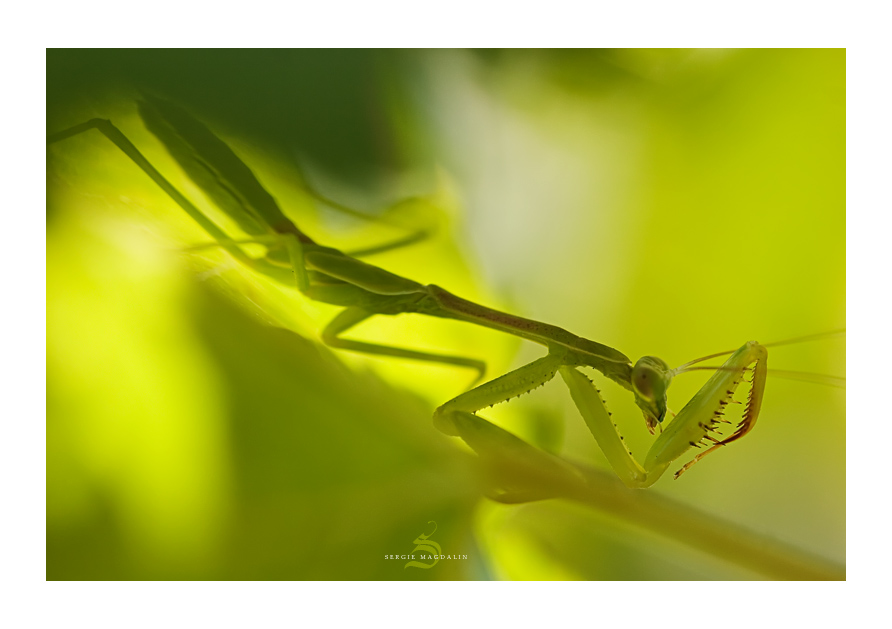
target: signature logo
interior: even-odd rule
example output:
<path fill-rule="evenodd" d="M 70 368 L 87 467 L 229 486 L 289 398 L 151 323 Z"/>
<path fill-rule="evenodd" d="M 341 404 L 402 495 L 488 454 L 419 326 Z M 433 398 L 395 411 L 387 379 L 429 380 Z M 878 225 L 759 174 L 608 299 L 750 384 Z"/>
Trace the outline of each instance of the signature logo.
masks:
<path fill-rule="evenodd" d="M 419 561 L 410 561 L 404 565 L 404 569 L 411 567 L 425 569 L 429 569 L 438 563 L 442 554 L 442 550 L 439 544 L 429 539 L 437 531 L 437 523 L 429 520 L 428 524 L 434 524 L 434 529 L 428 534 L 422 533 L 412 542 L 417 546 L 412 550 L 413 557 L 416 552 L 422 553 L 421 558 L 431 559 L 433 563 L 423 563 Z"/>

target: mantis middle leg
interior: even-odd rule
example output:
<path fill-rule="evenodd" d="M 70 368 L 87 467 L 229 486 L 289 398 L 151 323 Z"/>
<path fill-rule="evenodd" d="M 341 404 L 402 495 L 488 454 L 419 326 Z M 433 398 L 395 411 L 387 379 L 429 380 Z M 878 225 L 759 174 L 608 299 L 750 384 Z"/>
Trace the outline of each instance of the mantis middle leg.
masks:
<path fill-rule="evenodd" d="M 559 353 L 550 353 L 546 356 L 466 392 L 440 406 L 434 414 L 434 425 L 441 431 L 452 436 L 459 436 L 487 462 L 497 462 L 499 468 L 511 470 L 500 479 L 499 491 L 490 494 L 491 498 L 500 502 L 512 503 L 556 497 L 569 485 L 582 482 L 582 478 L 572 465 L 557 457 L 535 447 L 476 414 L 477 411 L 511 399 L 533 390 L 551 380 L 565 359 Z"/>
<path fill-rule="evenodd" d="M 475 383 L 485 375 L 486 363 L 478 359 L 426 352 L 342 338 L 340 335 L 376 314 L 392 315 L 412 311 L 411 304 L 418 299 L 427 295 L 427 289 L 420 284 L 343 254 L 333 249 L 303 243 L 293 234 L 288 233 L 202 245 L 201 248 L 223 245 L 262 244 L 269 246 L 284 246 L 287 250 L 290 265 L 294 272 L 297 289 L 312 300 L 348 307 L 332 320 L 321 333 L 321 340 L 330 347 L 363 353 L 438 363 L 473 369 L 477 372 Z"/>
<path fill-rule="evenodd" d="M 341 338 L 339 335 L 375 314 L 360 307 L 351 307 L 344 310 L 331 321 L 323 331 L 321 335 L 323 342 L 331 347 L 375 355 L 389 356 L 470 368 L 478 371 L 477 381 L 483 377 L 486 369 L 486 362 L 476 359 L 425 352 Z"/>

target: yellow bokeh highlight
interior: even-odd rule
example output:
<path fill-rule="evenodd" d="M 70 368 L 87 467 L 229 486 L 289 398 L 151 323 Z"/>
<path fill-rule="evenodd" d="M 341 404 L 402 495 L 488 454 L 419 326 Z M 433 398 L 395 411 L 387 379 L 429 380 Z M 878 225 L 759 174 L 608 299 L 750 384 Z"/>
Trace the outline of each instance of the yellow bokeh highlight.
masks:
<path fill-rule="evenodd" d="M 159 250 L 130 222 L 90 216 L 91 203 L 84 204 L 59 218 L 48 231 L 47 254 L 48 479 L 47 486 L 48 526 L 106 517 L 118 522 L 135 561 L 149 571 L 178 565 L 187 577 L 189 566 L 209 560 L 219 540 L 218 524 L 227 509 L 228 478 L 226 434 L 218 420 L 221 391 L 212 367 L 184 323 L 183 313 L 189 306 L 188 284 L 167 251 Z"/>

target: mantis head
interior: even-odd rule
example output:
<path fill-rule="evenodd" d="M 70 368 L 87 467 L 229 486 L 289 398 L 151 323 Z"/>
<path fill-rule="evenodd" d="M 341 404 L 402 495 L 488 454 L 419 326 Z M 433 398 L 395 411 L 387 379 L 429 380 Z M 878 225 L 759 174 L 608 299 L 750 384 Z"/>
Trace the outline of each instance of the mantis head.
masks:
<path fill-rule="evenodd" d="M 674 373 L 664 361 L 654 356 L 645 356 L 638 360 L 632 371 L 631 381 L 636 403 L 643 412 L 648 429 L 652 435 L 657 425 L 663 421 L 667 412 L 667 391 Z"/>

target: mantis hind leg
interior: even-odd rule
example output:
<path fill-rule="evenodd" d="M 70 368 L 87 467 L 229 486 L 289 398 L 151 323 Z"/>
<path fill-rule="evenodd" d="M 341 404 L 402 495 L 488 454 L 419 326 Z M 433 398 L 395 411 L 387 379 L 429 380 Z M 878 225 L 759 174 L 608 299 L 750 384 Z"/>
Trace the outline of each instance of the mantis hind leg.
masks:
<path fill-rule="evenodd" d="M 203 213 L 163 176 L 123 133 L 108 120 L 97 118 L 47 136 L 47 146 L 94 129 L 103 135 L 117 147 L 215 240 L 242 263 L 256 268 L 265 266 L 247 256 L 223 230 Z M 352 252 L 348 255 L 363 256 L 381 253 L 417 243 L 429 237 L 433 231 L 429 229 L 416 229 L 409 234 Z M 322 196 L 312 189 L 308 189 L 307 193 L 316 200 L 339 211 L 370 221 L 387 222 L 354 210 Z M 313 242 L 282 215 L 280 221 L 274 219 L 273 229 L 282 234 L 293 234 L 308 243 Z M 257 240 L 238 241 L 246 244 L 250 242 L 273 242 L 260 235 Z M 224 143 L 209 131 L 205 130 L 208 135 L 228 150 Z M 297 277 L 298 286 L 306 286 L 305 278 Z M 232 160 L 247 170 L 238 158 L 233 155 Z M 288 244 L 293 263 L 295 257 L 290 249 L 292 245 Z M 193 121 L 192 126 L 201 124 Z M 157 135 L 158 129 L 152 129 Z"/>
<path fill-rule="evenodd" d="M 475 382 L 482 378 L 486 369 L 485 361 L 464 357 L 445 355 L 377 344 L 341 338 L 341 334 L 376 314 L 356 305 L 346 309 L 339 314 L 326 326 L 321 335 L 323 342 L 330 347 L 374 355 L 388 356 L 444 364 L 473 369 L 477 371 L 478 375 Z M 308 290 L 308 295 L 313 296 L 314 286 Z"/>
<path fill-rule="evenodd" d="M 123 133 L 108 120 L 97 118 L 47 136 L 47 145 L 55 143 L 94 129 L 99 132 L 117 147 L 186 213 L 202 227 L 215 242 L 206 246 L 218 246 L 224 249 L 242 264 L 267 274 L 276 275 L 278 271 L 275 265 L 263 260 L 256 260 L 248 255 L 237 245 L 243 242 L 260 242 L 267 244 L 274 241 L 283 242 L 288 250 L 298 287 L 302 290 L 308 283 L 302 260 L 302 253 L 299 240 L 293 233 L 279 235 L 259 236 L 242 241 L 233 240 L 162 175 Z M 192 249 L 196 250 L 206 247 L 199 246 Z M 295 260 L 301 260 L 299 265 Z"/>
<path fill-rule="evenodd" d="M 156 169 L 124 134 L 108 120 L 102 119 L 92 119 L 86 122 L 56 133 L 47 136 L 47 145 L 52 144 L 90 130 L 95 129 L 113 143 L 147 175 L 182 209 L 190 216 L 214 239 L 220 241 L 225 241 L 229 238 L 221 229 L 195 206 Z M 225 247 L 242 262 L 247 262 L 251 259 L 236 247 Z"/>

